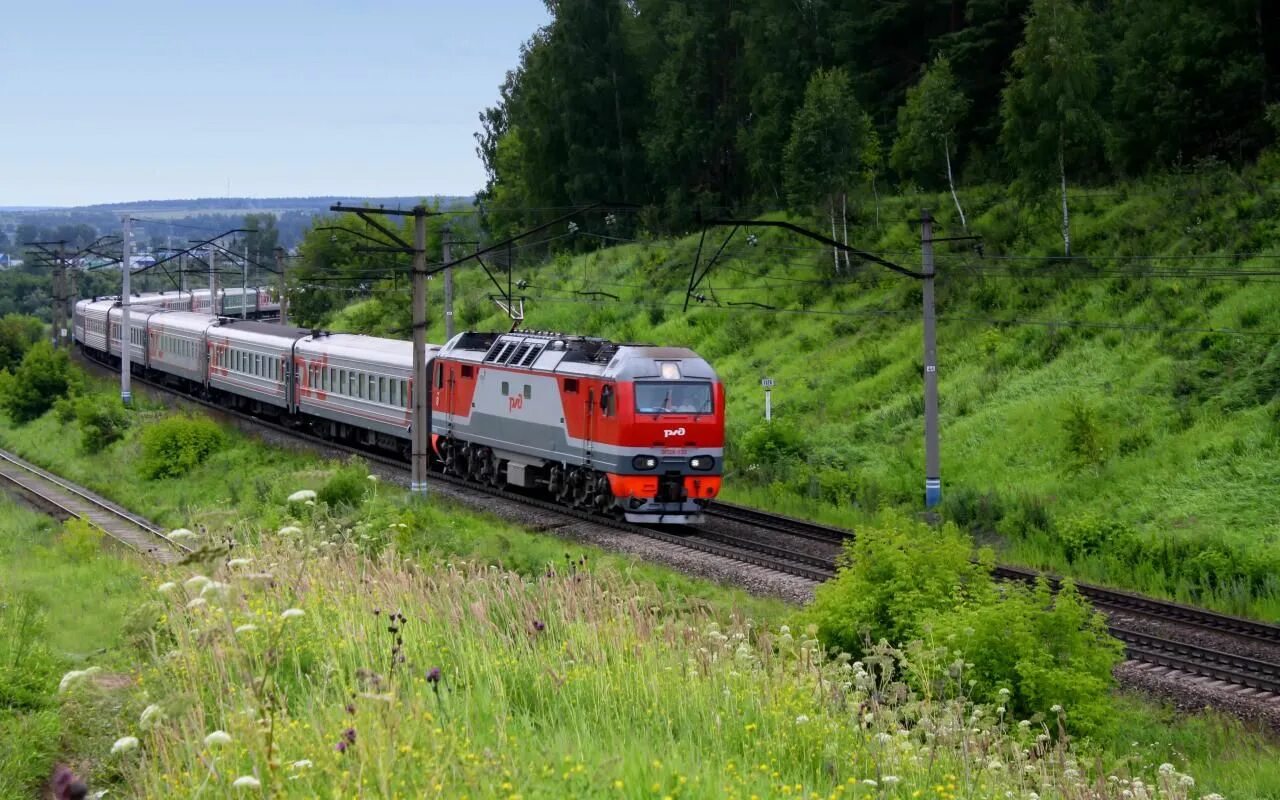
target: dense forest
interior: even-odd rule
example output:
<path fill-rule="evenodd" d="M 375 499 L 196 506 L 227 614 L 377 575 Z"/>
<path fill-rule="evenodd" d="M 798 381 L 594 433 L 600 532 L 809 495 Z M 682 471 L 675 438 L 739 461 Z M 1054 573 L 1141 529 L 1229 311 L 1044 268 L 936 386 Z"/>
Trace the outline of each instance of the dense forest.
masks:
<path fill-rule="evenodd" d="M 877 181 L 930 190 L 980 181 L 1009 182 L 1026 196 L 1066 201 L 1066 184 L 1089 184 L 1215 162 L 1244 163 L 1275 138 L 1277 81 L 1280 77 L 1280 5 L 1257 0 L 752 0 L 732 4 L 683 0 L 545 0 L 553 18 L 523 46 L 519 66 L 507 75 L 498 104 L 481 112 L 477 149 L 489 176 L 481 197 L 495 232 L 544 218 L 548 210 L 597 200 L 625 200 L 652 208 L 647 227 L 679 226 L 699 207 L 822 209 L 835 215 L 847 192 L 877 192 Z M 962 190 L 953 199 L 962 216 Z"/>

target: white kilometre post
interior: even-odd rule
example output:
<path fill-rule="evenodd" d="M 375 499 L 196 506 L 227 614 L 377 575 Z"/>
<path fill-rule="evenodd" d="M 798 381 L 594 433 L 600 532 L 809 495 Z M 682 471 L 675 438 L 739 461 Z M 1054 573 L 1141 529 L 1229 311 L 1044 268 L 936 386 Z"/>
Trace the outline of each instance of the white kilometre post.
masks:
<path fill-rule="evenodd" d="M 775 381 L 771 378 L 766 377 L 761 379 L 761 384 L 764 389 L 764 400 L 765 418 L 766 422 L 771 422 L 772 413 L 771 402 L 771 391 Z"/>
<path fill-rule="evenodd" d="M 121 322 L 120 340 L 121 354 L 121 401 L 126 406 L 131 405 L 131 341 L 130 337 L 131 275 L 131 218 L 126 214 L 123 218 L 122 269 Z"/>

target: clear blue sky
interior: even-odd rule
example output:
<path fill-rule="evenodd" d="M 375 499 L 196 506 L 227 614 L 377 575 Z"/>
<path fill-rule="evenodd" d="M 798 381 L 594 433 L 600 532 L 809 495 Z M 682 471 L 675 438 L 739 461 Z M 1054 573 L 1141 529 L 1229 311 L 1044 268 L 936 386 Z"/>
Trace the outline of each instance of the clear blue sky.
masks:
<path fill-rule="evenodd" d="M 494 102 L 506 71 L 517 64 L 520 44 L 549 18 L 541 0 L 218 0 L 35 0 L 2 4 L 0 12 L 0 205 L 63 205 L 228 195 L 241 196 L 470 194 L 483 186 L 483 171 L 474 151 L 478 111 Z"/>

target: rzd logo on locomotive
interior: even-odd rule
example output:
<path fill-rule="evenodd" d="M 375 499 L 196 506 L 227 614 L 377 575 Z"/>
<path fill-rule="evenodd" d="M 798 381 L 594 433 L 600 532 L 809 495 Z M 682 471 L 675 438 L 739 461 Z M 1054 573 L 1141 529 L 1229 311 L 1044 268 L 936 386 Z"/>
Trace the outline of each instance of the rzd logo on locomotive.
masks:
<path fill-rule="evenodd" d="M 520 395 L 517 395 L 509 397 L 509 412 L 522 409 L 523 403 L 523 397 Z"/>
<path fill-rule="evenodd" d="M 676 436 L 682 436 L 686 435 L 686 430 L 682 427 L 674 429 L 664 429 L 664 438 L 668 438 Z"/>

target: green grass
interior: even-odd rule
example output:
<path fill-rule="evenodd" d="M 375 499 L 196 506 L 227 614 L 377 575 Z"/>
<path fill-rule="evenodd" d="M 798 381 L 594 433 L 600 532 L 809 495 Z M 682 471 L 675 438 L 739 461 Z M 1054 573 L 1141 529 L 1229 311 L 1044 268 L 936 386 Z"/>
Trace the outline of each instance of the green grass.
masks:
<path fill-rule="evenodd" d="M 36 797 L 58 759 L 73 760 L 76 750 L 89 750 L 104 736 L 102 698 L 91 697 L 60 707 L 55 694 L 64 672 L 92 665 L 119 669 L 126 660 L 117 650 L 141 585 L 142 571 L 135 562 L 100 552 L 98 538 L 82 529 L 61 530 L 57 524 L 0 494 L 0 799 Z"/>
<path fill-rule="evenodd" d="M 1119 185 L 1073 198 L 1074 253 L 1095 259 L 1068 265 L 1046 259 L 1062 252 L 1054 211 L 1023 208 L 1003 187 L 964 187 L 973 232 L 984 237 L 985 259 L 957 244 L 939 245 L 938 344 L 944 512 L 1002 550 L 1002 558 L 1265 619 L 1280 619 L 1280 518 L 1272 512 L 1280 467 L 1280 287 L 1274 281 L 1144 276 L 1143 270 L 1273 270 L 1280 252 L 1280 196 L 1275 191 L 1279 159 L 1270 159 L 1242 174 L 1212 171 Z M 919 286 L 870 264 L 833 276 L 830 255 L 772 230 L 758 229 L 755 247 L 739 232 L 700 290 L 708 300 L 681 310 L 698 236 L 604 248 L 599 239 L 579 237 L 580 253 L 518 266 L 515 278 L 529 281 L 526 327 L 690 346 L 710 361 L 727 384 L 728 465 L 725 497 L 856 527 L 887 506 L 919 511 L 923 500 L 923 422 Z M 910 224 L 924 204 L 938 214 L 940 236 L 961 234 L 947 196 L 883 197 L 878 229 L 869 201 L 857 208 L 850 239 L 862 247 L 918 267 L 919 235 Z M 336 316 L 332 327 L 387 333 L 408 325 L 404 292 L 355 303 Z M 775 425 L 791 425 L 801 441 L 798 455 L 779 459 L 745 445 L 764 427 L 761 376 L 773 376 Z M 481 330 L 508 327 L 491 303 L 482 273 L 459 271 L 458 314 L 464 325 Z M 1073 551 L 1065 533 L 1096 516 L 1119 524 L 1127 548 Z M 1071 438 L 1068 421 L 1076 407 L 1093 426 L 1087 454 Z M 1166 261 L 1110 261 L 1108 256 L 1172 256 Z M 609 291 L 621 301 L 585 298 L 582 291 Z M 1057 319 L 1087 323 L 1084 327 L 1032 323 Z M 712 231 L 706 247 L 717 246 L 727 231 Z M 729 303 L 766 302 L 779 312 Z M 975 498 L 985 498 L 987 513 L 974 516 Z M 431 340 L 444 334 L 435 318 Z"/>

